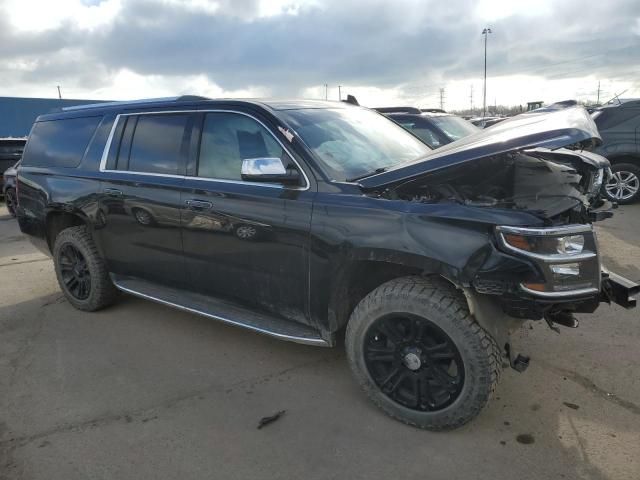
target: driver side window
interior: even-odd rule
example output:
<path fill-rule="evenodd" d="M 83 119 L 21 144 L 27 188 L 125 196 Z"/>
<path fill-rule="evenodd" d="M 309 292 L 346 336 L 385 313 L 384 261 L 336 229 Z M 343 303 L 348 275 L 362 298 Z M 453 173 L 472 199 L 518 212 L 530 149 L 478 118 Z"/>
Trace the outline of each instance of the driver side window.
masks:
<path fill-rule="evenodd" d="M 244 115 L 235 113 L 213 112 L 205 115 L 201 139 L 197 175 L 199 177 L 241 181 L 241 168 L 243 159 L 274 157 L 282 159 L 285 165 L 289 163 L 286 153 L 270 132 L 254 119 Z"/>

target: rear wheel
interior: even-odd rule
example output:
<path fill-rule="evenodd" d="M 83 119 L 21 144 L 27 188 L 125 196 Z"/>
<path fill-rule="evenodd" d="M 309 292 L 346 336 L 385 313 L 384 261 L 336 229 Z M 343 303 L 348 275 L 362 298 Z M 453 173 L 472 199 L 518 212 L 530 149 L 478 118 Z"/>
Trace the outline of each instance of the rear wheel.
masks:
<path fill-rule="evenodd" d="M 59 233 L 54 242 L 53 255 L 56 274 L 60 286 L 68 301 L 76 308 L 86 311 L 95 311 L 111 305 L 115 300 L 117 291 L 110 279 L 103 261 L 98 252 L 85 226 L 77 226 L 68 228 Z"/>
<path fill-rule="evenodd" d="M 418 277 L 406 277 L 387 282 L 366 296 L 355 309 L 347 325 L 346 346 L 350 365 L 359 383 L 370 398 L 389 415 L 407 424 L 430 430 L 455 429 L 477 416 L 489 399 L 497 384 L 501 371 L 501 352 L 493 338 L 476 323 L 469 313 L 466 301 L 453 287 L 443 280 Z"/>
<path fill-rule="evenodd" d="M 14 188 L 8 188 L 5 193 L 5 201 L 7 209 L 9 213 L 12 217 L 16 217 L 16 196 Z"/>
<path fill-rule="evenodd" d="M 640 167 L 630 163 L 614 163 L 611 168 L 613 175 L 607 182 L 604 187 L 607 197 L 611 200 L 621 204 L 628 204 L 637 200 L 640 196 Z"/>

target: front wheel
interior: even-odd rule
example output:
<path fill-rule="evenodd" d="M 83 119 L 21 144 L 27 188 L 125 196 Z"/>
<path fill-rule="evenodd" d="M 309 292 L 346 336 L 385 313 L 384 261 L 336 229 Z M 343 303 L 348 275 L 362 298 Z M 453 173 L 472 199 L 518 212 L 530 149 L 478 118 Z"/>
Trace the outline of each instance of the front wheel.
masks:
<path fill-rule="evenodd" d="M 465 298 L 448 283 L 437 278 L 405 277 L 387 282 L 370 293 L 358 304 L 349 321 L 346 334 L 346 348 L 350 366 L 359 383 L 369 397 L 390 416 L 405 423 L 428 430 L 444 430 L 459 427 L 477 416 L 488 401 L 498 382 L 501 371 L 501 352 L 494 339 L 471 317 Z"/>

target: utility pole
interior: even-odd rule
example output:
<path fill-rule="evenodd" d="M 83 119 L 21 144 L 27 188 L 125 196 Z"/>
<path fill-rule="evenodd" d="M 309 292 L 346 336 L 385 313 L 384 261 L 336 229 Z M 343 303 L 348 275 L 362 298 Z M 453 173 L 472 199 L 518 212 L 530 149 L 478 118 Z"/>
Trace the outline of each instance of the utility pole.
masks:
<path fill-rule="evenodd" d="M 325 89 L 325 100 L 328 100 L 328 84 L 325 83 L 324 85 Z"/>
<path fill-rule="evenodd" d="M 341 85 L 338 85 L 339 101 L 341 101 Z"/>
<path fill-rule="evenodd" d="M 444 110 L 445 88 L 440 88 L 440 109 Z"/>
<path fill-rule="evenodd" d="M 492 33 L 490 28 L 487 27 L 483 29 L 482 33 L 484 36 L 484 75 L 483 98 L 483 119 L 486 115 L 486 87 L 487 65 L 487 42 L 488 34 Z"/>
<path fill-rule="evenodd" d="M 57 88 L 59 99 L 62 99 L 60 86 L 58 84 Z"/>
<path fill-rule="evenodd" d="M 596 105 L 600 105 L 600 101 L 599 103 L 601 89 L 600 88 L 600 81 L 598 81 L 597 98 L 597 100 Z"/>
<path fill-rule="evenodd" d="M 473 85 L 471 85 L 470 88 L 470 115 L 473 115 Z"/>

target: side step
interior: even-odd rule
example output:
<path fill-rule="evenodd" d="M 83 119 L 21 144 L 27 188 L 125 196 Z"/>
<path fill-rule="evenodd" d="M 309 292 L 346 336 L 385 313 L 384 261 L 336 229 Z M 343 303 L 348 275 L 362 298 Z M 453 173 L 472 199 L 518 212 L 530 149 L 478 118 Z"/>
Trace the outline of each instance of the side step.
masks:
<path fill-rule="evenodd" d="M 116 287 L 120 290 L 133 295 L 186 311 L 218 320 L 233 325 L 243 327 L 256 332 L 272 336 L 279 339 L 304 344 L 320 346 L 331 346 L 331 343 L 322 338 L 318 332 L 307 326 L 265 313 L 259 312 L 240 306 L 228 301 L 213 298 L 199 294 L 156 285 L 143 280 L 124 276 L 112 275 L 112 279 Z"/>

